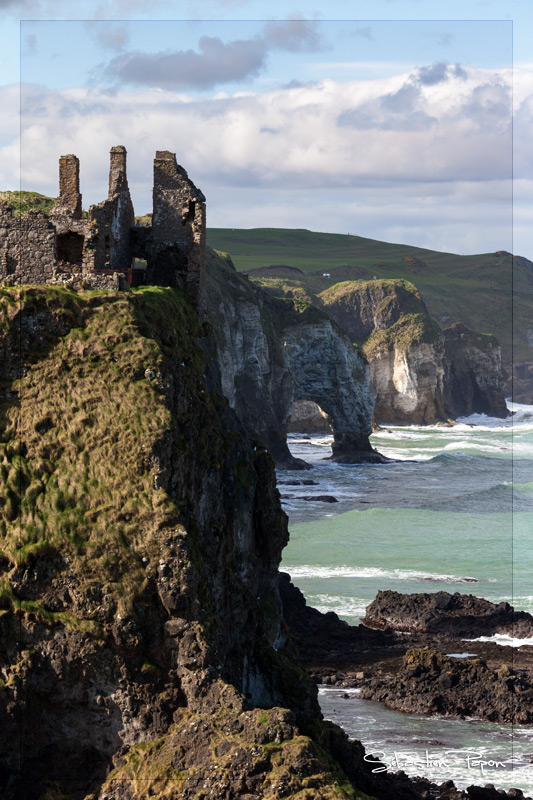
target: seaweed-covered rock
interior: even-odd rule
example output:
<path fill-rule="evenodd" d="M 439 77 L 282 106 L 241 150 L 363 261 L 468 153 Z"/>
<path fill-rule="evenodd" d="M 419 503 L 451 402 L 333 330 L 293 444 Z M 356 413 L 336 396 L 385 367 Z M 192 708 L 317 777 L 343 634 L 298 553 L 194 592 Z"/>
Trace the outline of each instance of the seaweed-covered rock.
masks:
<path fill-rule="evenodd" d="M 410 713 L 431 714 L 465 717 L 477 717 L 493 722 L 519 724 L 533 724 L 533 710 L 531 702 L 533 695 L 533 685 L 504 664 L 497 671 L 489 669 L 483 660 L 476 658 L 469 659 L 448 657 L 435 650 L 425 648 L 408 650 L 404 658 L 402 668 L 397 674 L 385 678 L 378 676 L 369 679 L 361 692 L 362 698 L 382 701 L 389 708 Z"/>

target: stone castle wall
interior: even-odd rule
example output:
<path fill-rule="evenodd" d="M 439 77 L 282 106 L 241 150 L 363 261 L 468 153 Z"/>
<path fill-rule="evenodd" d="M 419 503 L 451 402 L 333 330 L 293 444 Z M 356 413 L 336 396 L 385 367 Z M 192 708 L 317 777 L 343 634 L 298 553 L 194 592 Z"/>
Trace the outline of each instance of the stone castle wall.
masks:
<path fill-rule="evenodd" d="M 51 276 L 56 264 L 55 245 L 56 234 L 54 226 L 42 212 L 31 211 L 23 217 L 14 217 L 11 209 L 5 202 L 0 202 L 0 278 L 22 283 L 46 283 Z"/>
<path fill-rule="evenodd" d="M 114 273 L 123 273 L 127 281 L 136 285 L 145 282 L 185 289 L 199 309 L 204 308 L 206 227 L 205 218 L 205 197 L 189 178 L 185 170 L 177 164 L 175 154 L 168 151 L 158 151 L 154 162 L 153 227 L 137 228 L 126 173 L 126 149 L 122 146 L 114 146 L 110 153 L 109 189 L 107 199 L 89 208 L 87 219 L 82 219 L 82 200 L 79 177 L 79 159 L 71 154 L 60 157 L 59 164 L 59 197 L 49 218 L 39 211 L 15 219 L 6 203 L 0 203 L 0 278 L 19 283 L 71 282 L 69 276 L 89 278 L 92 286 L 101 277 L 102 287 L 109 285 L 108 277 Z M 146 270 L 133 269 L 134 258 L 146 260 Z"/>
<path fill-rule="evenodd" d="M 148 269 L 151 282 L 158 283 L 162 282 L 186 289 L 194 296 L 202 298 L 205 290 L 205 239 L 206 233 L 205 210 L 205 196 L 192 182 L 183 168 L 177 164 L 175 154 L 168 151 L 157 151 L 154 163 L 153 214 L 152 221 L 152 240 L 148 255 Z"/>

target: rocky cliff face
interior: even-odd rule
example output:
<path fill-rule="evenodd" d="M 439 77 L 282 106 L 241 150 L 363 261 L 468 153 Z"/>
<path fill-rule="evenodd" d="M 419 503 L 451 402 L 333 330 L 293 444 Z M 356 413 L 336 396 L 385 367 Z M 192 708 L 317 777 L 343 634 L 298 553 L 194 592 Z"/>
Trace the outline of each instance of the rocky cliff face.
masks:
<path fill-rule="evenodd" d="M 368 380 L 368 366 L 365 359 L 354 349 L 350 341 L 324 313 L 311 306 L 293 309 L 291 304 L 291 314 L 279 313 L 277 329 L 290 366 L 294 381 L 294 398 L 298 400 L 308 399 L 314 401 L 325 412 L 333 434 L 332 459 L 348 463 L 356 463 L 360 461 L 377 461 L 381 458 L 371 447 L 368 440 L 372 422 L 373 401 Z"/>
<path fill-rule="evenodd" d="M 394 347 L 390 349 L 375 349 L 370 359 L 370 374 L 371 388 L 376 400 L 375 418 L 378 423 L 393 424 L 430 424 L 447 419 L 448 415 L 443 400 L 443 380 L 444 372 L 442 343 L 419 343 L 405 350 Z"/>
<path fill-rule="evenodd" d="M 194 313 L 176 291 L 152 287 L 129 294 L 80 294 L 49 288 L 3 289 L 0 294 L 0 336 L 9 370 L 2 375 L 0 522 L 0 600 L 1 670 L 0 715 L 4 742 L 0 759 L 0 795 L 7 800 L 33 800 L 45 796 L 83 798 L 197 797 L 201 785 L 209 786 L 209 798 L 278 797 L 278 785 L 295 793 L 313 785 L 327 798 L 346 797 L 345 778 L 305 733 L 319 718 L 315 688 L 291 660 L 281 616 L 277 568 L 287 536 L 286 518 L 279 504 L 271 458 L 262 447 L 250 448 L 243 428 L 221 394 L 211 344 Z M 342 735 L 315 728 L 317 742 L 344 741 Z"/>
<path fill-rule="evenodd" d="M 223 392 L 251 435 L 270 449 L 280 467 L 303 466 L 291 457 L 286 444 L 286 435 L 294 401 L 311 400 L 317 403 L 326 414 L 334 436 L 333 458 L 352 461 L 380 459 L 369 444 L 373 406 L 368 380 L 368 366 L 363 356 L 354 348 L 346 335 L 326 314 L 305 303 L 271 297 L 234 270 L 229 260 L 211 252 L 208 261 L 208 296 L 209 314 L 217 339 Z"/>
<path fill-rule="evenodd" d="M 369 361 L 371 390 L 376 402 L 375 417 L 377 422 L 396 424 L 429 424 L 474 413 L 505 417 L 507 413 L 503 389 L 504 379 L 501 364 L 501 351 L 495 337 L 474 333 L 460 323 L 442 331 L 430 317 L 418 291 L 407 281 L 389 280 L 384 281 L 350 282 L 340 283 L 320 295 L 325 309 L 347 332 L 353 341 L 360 344 Z"/>
<path fill-rule="evenodd" d="M 501 349 L 495 337 L 477 333 L 468 329 L 461 323 L 457 323 L 443 331 L 446 374 L 444 380 L 444 401 L 447 408 L 454 410 L 454 416 L 465 416 L 475 413 L 483 413 L 491 416 L 506 417 L 508 413 L 505 401 L 504 388 L 505 375 L 502 369 L 501 356 Z"/>

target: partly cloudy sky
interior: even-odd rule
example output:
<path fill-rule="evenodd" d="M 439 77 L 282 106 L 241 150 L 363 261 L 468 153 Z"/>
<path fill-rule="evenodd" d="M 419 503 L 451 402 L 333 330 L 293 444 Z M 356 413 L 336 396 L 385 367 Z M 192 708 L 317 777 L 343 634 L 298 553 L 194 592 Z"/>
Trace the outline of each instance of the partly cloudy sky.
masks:
<path fill-rule="evenodd" d="M 128 172 L 136 213 L 146 213 L 151 207 L 152 160 L 156 149 L 171 149 L 207 198 L 210 227 L 295 227 L 354 234 L 462 253 L 484 252 L 505 249 L 533 258 L 533 228 L 531 224 L 533 73 L 529 50 L 533 24 L 531 0 L 373 0 L 300 1 L 293 7 L 275 0 L 150 0 L 73 3 L 69 0 L 0 0 L 2 41 L 0 103 L 9 111 L 0 135 L 0 188 L 25 188 L 56 195 L 58 156 L 74 151 L 80 158 L 84 207 L 106 197 L 109 147 L 123 143 L 128 151 Z"/>

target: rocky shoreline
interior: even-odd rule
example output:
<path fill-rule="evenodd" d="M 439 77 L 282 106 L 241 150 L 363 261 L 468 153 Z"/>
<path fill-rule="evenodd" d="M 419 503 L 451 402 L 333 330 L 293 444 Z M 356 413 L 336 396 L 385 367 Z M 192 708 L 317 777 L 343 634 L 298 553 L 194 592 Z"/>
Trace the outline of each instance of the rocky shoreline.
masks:
<path fill-rule="evenodd" d="M 517 724 L 533 724 L 533 654 L 530 647 L 512 649 L 493 642 L 476 641 L 476 637 L 498 633 L 526 637 L 533 634 L 533 618 L 524 612 L 517 612 L 508 604 L 496 604 L 471 596 L 439 592 L 432 595 L 404 595 L 394 592 L 380 592 L 375 601 L 367 608 L 366 625 L 351 626 L 332 612 L 324 614 L 308 606 L 301 592 L 292 584 L 288 575 L 282 574 L 281 593 L 285 618 L 296 642 L 299 662 L 308 670 L 317 683 L 348 688 L 361 687 L 361 697 L 381 701 L 389 708 L 409 713 L 431 714 L 461 718 L 474 716 L 493 722 Z M 411 618 L 402 619 L 401 613 L 404 608 L 412 608 Z M 452 658 L 449 654 L 464 654 L 466 650 L 471 656 L 467 658 Z M 440 614 L 430 617 L 427 608 L 432 605 Z M 417 607 L 421 623 L 417 626 L 413 624 Z M 390 624 L 385 624 L 385 611 Z"/>

